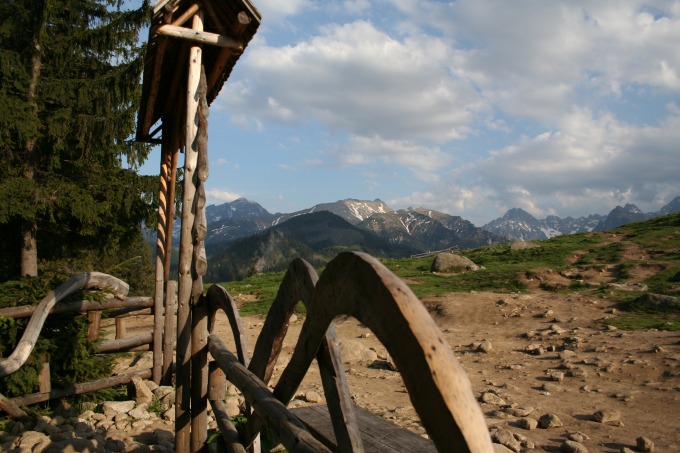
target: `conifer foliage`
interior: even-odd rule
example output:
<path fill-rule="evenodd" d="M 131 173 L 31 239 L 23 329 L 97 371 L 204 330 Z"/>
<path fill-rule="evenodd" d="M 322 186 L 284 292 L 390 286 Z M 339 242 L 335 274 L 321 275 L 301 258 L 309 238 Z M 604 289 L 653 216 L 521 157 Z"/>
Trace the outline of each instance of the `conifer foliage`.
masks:
<path fill-rule="evenodd" d="M 38 260 L 56 259 L 95 248 L 114 254 L 131 239 L 140 236 L 140 221 L 152 218 L 154 205 L 153 194 L 157 186 L 156 178 L 142 177 L 123 166 L 123 159 L 135 167 L 145 161 L 149 149 L 127 140 L 133 135 L 141 88 L 143 56 L 138 34 L 147 21 L 149 5 L 146 1 L 137 9 L 124 9 L 123 0 L 5 0 L 0 3 L 0 200 L 0 233 L 7 239 L 2 252 L 16 252 L 14 276 L 38 275 Z M 0 271 L 6 274 L 11 266 L 6 263 Z"/>

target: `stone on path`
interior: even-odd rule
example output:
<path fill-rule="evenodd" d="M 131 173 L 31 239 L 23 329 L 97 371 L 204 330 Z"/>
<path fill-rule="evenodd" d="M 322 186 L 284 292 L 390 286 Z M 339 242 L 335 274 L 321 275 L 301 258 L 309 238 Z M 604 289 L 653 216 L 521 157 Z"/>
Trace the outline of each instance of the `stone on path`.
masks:
<path fill-rule="evenodd" d="M 598 422 L 603 424 L 611 422 L 619 421 L 621 415 L 618 410 L 610 409 L 604 409 L 598 411 L 593 414 L 593 419 Z"/>
<path fill-rule="evenodd" d="M 653 441 L 648 438 L 644 437 L 640 437 L 636 439 L 637 445 L 637 449 L 642 452 L 653 452 L 655 447 Z"/>
<path fill-rule="evenodd" d="M 586 447 L 582 444 L 578 442 L 567 440 L 562 443 L 560 448 L 562 452 L 567 453 L 587 453 L 588 451 Z"/>
<path fill-rule="evenodd" d="M 546 429 L 558 427 L 562 427 L 563 424 L 556 414 L 548 413 L 541 416 L 538 421 L 538 426 L 543 429 Z"/>
<path fill-rule="evenodd" d="M 517 421 L 519 427 L 526 430 L 532 430 L 537 428 L 538 426 L 538 421 L 532 418 L 522 418 Z"/>

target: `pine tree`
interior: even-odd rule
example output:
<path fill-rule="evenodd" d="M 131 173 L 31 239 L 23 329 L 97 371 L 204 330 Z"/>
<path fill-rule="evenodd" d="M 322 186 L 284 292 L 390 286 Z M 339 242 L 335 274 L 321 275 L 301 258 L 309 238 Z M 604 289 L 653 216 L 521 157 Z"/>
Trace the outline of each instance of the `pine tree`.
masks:
<path fill-rule="evenodd" d="M 143 163 L 149 149 L 126 140 L 134 133 L 135 117 L 141 95 L 141 74 L 143 67 L 143 53 L 138 38 L 140 29 L 147 23 L 149 5 L 145 0 L 139 9 L 123 10 L 123 0 L 5 0 L 0 3 L 0 197 L 0 229 L 15 236 L 11 242 L 20 248 L 20 275 L 38 275 L 38 245 L 41 260 L 70 253 L 63 247 L 76 248 L 100 247 L 112 251 L 138 232 L 141 220 L 152 216 L 154 183 L 123 167 L 122 158 L 134 166 Z"/>

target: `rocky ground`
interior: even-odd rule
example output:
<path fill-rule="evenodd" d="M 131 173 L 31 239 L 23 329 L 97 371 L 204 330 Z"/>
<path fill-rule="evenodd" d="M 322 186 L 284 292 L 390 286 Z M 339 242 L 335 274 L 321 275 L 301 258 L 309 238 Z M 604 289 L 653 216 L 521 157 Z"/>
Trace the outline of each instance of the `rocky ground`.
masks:
<path fill-rule="evenodd" d="M 468 375 L 495 441 L 511 451 L 580 451 L 603 452 L 640 451 L 680 452 L 680 435 L 676 424 L 680 419 L 680 333 L 653 330 L 623 331 L 605 327 L 601 321 L 617 314 L 617 309 L 611 302 L 598 296 L 555 294 L 537 289 L 528 294 L 465 293 L 423 299 Z M 0 451 L 35 452 L 72 451 L 173 451 L 173 414 L 167 389 L 148 385 L 157 398 L 148 397 L 152 403 L 143 401 L 92 408 L 75 418 L 61 417 L 39 419 L 36 426 L 17 424 L 0 434 Z M 426 435 L 413 409 L 398 372 L 390 370 L 387 351 L 367 329 L 351 318 L 337 320 L 336 326 L 355 403 L 408 429 Z M 313 366 L 290 406 L 323 402 L 323 393 L 317 369 Z M 302 320 L 292 322 L 273 380 L 277 378 L 290 357 Z M 243 319 L 251 348 L 263 324 L 263 318 L 252 317 Z M 119 364 L 119 372 L 131 367 L 149 367 L 149 355 L 140 355 Z M 228 345 L 231 335 L 226 317 L 218 321 L 217 330 Z M 229 402 L 230 410 L 236 411 L 240 401 L 234 396 Z M 140 317 L 136 330 L 149 328 Z"/>

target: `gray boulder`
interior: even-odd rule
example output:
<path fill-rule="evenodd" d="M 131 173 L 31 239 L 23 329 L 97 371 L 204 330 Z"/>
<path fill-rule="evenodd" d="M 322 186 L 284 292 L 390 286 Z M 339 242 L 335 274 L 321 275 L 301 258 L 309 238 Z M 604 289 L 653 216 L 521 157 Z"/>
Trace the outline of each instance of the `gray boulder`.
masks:
<path fill-rule="evenodd" d="M 436 255 L 431 267 L 431 272 L 449 273 L 476 271 L 482 268 L 469 259 L 460 255 L 448 252 L 444 252 Z"/>

